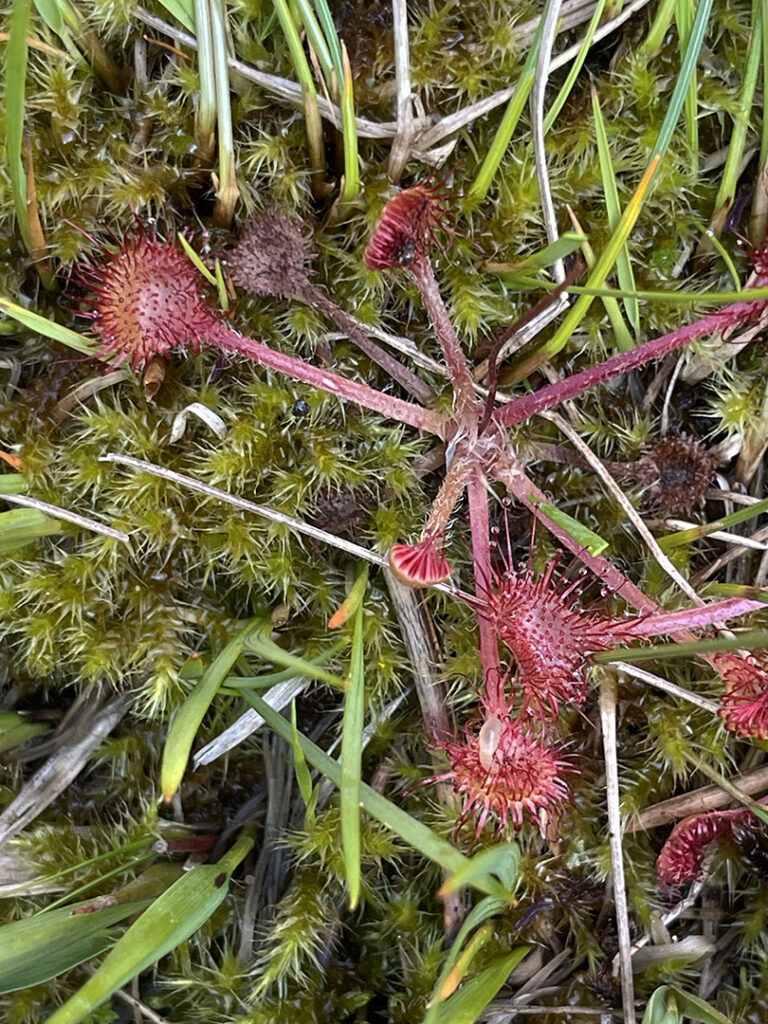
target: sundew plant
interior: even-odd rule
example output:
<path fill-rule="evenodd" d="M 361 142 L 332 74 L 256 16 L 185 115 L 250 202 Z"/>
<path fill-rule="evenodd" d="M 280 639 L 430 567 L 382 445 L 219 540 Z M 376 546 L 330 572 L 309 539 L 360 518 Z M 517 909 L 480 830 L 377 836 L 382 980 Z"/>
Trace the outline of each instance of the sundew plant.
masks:
<path fill-rule="evenodd" d="M 16 0 L 2 18 L 3 172 L 0 176 L 0 620 L 2 624 L 0 1008 L 4 1019 L 25 1024 L 123 1020 L 237 1024 L 448 1024 L 479 1021 L 759 1022 L 768 1015 L 768 774 L 767 536 L 768 312 L 768 8 L 744 2 L 406 4 L 189 0 L 149 4 Z"/>

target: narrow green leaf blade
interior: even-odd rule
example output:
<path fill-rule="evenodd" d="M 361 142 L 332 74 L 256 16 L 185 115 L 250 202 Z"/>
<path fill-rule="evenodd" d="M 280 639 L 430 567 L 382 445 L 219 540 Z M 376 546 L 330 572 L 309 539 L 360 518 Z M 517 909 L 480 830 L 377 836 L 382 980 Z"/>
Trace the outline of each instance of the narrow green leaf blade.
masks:
<path fill-rule="evenodd" d="M 258 628 L 266 628 L 262 619 L 251 623 L 235 637 L 213 661 L 189 695 L 187 699 L 174 716 L 169 729 L 164 749 L 161 770 L 161 788 L 166 802 L 172 798 L 181 782 L 196 734 L 209 707 L 220 686 L 241 654 L 246 637 Z"/>
<path fill-rule="evenodd" d="M 150 905 L 151 899 L 107 907 L 84 914 L 73 914 L 74 906 L 61 907 L 0 926 L 0 993 L 10 992 L 42 983 L 102 952 L 114 943 L 115 937 L 109 926 L 143 910 Z"/>
<path fill-rule="evenodd" d="M 253 846 L 253 838 L 244 835 L 222 860 L 215 864 L 199 866 L 186 873 L 160 896 L 153 903 L 118 941 L 97 970 L 72 997 L 48 1018 L 47 1024 L 76 1024 L 109 998 L 115 991 L 176 947 L 201 927 L 223 901 L 228 893 L 229 874 Z"/>
<path fill-rule="evenodd" d="M 361 782 L 360 791 L 361 805 L 365 811 L 382 823 L 412 847 L 448 871 L 456 872 L 466 865 L 468 860 L 462 853 L 440 836 L 366 784 Z M 299 731 L 298 740 L 307 759 L 338 787 L 341 783 L 341 765 Z M 290 743 L 292 738 L 291 724 L 255 693 L 246 692 L 243 697 L 264 719 L 271 729 Z M 488 875 L 474 878 L 475 888 L 506 901 L 510 899 L 510 894 L 497 878 Z"/>
<path fill-rule="evenodd" d="M 531 496 L 530 500 L 538 504 L 539 508 L 554 522 L 563 529 L 572 537 L 587 551 L 593 555 L 599 555 L 609 547 L 609 543 L 593 531 L 566 513 L 554 506 L 545 502 L 536 502 L 535 497 Z"/>
<path fill-rule="evenodd" d="M 609 226 L 615 232 L 621 218 L 621 211 L 617 184 L 610 152 L 608 136 L 596 88 L 592 86 L 592 104 L 599 160 Z M 623 290 L 634 290 L 635 284 L 628 247 L 626 241 L 617 254 L 616 267 L 620 285 Z M 636 334 L 639 330 L 639 303 L 635 298 L 626 297 L 623 301 L 627 318 Z"/>
<path fill-rule="evenodd" d="M 96 358 L 99 353 L 97 345 L 91 340 L 70 329 L 55 323 L 4 298 L 0 297 L 0 313 L 4 313 L 34 332 L 43 336 L 59 342 L 71 348 Z"/>
<path fill-rule="evenodd" d="M 529 945 L 521 945 L 505 956 L 500 957 L 442 1004 L 436 1019 L 436 1024 L 473 1024 L 485 1008 L 498 993 L 513 970 L 531 950 Z"/>
<path fill-rule="evenodd" d="M 342 729 L 340 805 L 342 845 L 351 909 L 356 907 L 359 899 L 361 880 L 361 843 L 360 796 L 364 711 L 363 605 L 360 604 L 355 614 L 355 620 L 349 679 L 346 695 Z M 362 576 L 367 579 L 367 567 Z"/>
<path fill-rule="evenodd" d="M 470 859 L 459 869 L 451 874 L 442 887 L 441 892 L 446 894 L 455 892 L 467 886 L 475 884 L 477 878 L 495 875 L 507 891 L 507 895 L 512 898 L 518 875 L 520 856 L 520 850 L 516 843 L 501 843 L 482 851 Z"/>
<path fill-rule="evenodd" d="M 9 36 L 6 50 L 4 84 L 7 155 L 7 168 L 11 181 L 13 198 L 18 226 L 27 249 L 31 249 L 31 242 L 26 192 L 26 179 L 22 158 L 22 149 L 24 128 L 25 93 L 28 47 L 29 23 L 31 8 L 31 0 L 14 0 L 9 26 Z"/>
<path fill-rule="evenodd" d="M 36 509 L 24 508 L 19 508 L 0 513 L 0 555 L 6 554 L 42 537 L 63 532 L 63 523 Z"/>

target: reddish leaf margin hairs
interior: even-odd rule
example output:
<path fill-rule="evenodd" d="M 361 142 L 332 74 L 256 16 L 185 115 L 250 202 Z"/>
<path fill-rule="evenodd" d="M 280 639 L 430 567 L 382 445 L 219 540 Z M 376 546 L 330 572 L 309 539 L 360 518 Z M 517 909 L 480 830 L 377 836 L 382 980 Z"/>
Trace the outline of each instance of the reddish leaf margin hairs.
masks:
<path fill-rule="evenodd" d="M 498 480 L 609 586 L 620 585 L 625 599 L 646 614 L 657 608 L 606 560 L 589 554 L 537 508 L 543 496 L 522 469 L 507 445 L 507 429 L 592 387 L 709 334 L 728 335 L 740 325 L 768 323 L 768 300 L 745 300 L 716 311 L 687 326 L 494 409 L 490 415 L 477 394 L 468 362 L 441 297 L 427 250 L 447 218 L 446 192 L 420 184 L 398 194 L 385 205 L 366 252 L 366 264 L 373 269 L 400 269 L 414 277 L 433 324 L 454 388 L 454 408 L 446 415 L 397 398 L 275 350 L 236 331 L 204 302 L 196 270 L 172 240 L 162 241 L 140 228 L 135 238 L 122 241 L 114 252 L 102 245 L 100 261 L 82 261 L 73 276 L 96 293 L 87 313 L 106 353 L 140 371 L 152 357 L 185 347 L 196 353 L 204 343 L 241 356 L 405 424 L 434 434 L 446 443 L 452 459 L 419 543 L 393 547 L 392 566 L 410 585 L 421 586 L 447 579 L 451 569 L 443 550 L 446 527 L 456 503 L 467 488 L 477 602 L 488 606 L 479 615 L 480 647 L 486 679 L 500 678 L 499 638 L 516 654 L 522 670 L 524 702 L 537 718 L 554 718 L 560 700 L 583 700 L 583 658 L 621 635 L 627 639 L 696 627 L 761 606 L 757 601 L 721 602 L 706 607 L 619 624 L 573 607 L 580 591 L 554 580 L 555 565 L 539 580 L 512 572 L 495 597 L 486 584 L 492 578 L 489 528 L 488 481 Z M 476 741 L 454 750 L 454 779 L 484 819 L 492 812 L 519 825 L 522 807 L 551 809 L 568 791 L 558 778 L 566 763 L 538 734 L 531 738 L 511 715 L 502 689 L 486 695 L 487 712 Z M 512 761 L 551 766 L 538 774 L 546 780 L 538 803 L 535 788 L 508 778 L 497 758 L 485 765 L 491 739 Z M 567 653 L 565 640 L 549 637 L 545 617 L 527 622 L 518 596 L 526 587 L 580 647 L 579 658 Z M 560 681 L 548 691 L 534 687 L 537 670 L 560 658 Z M 768 283 L 768 256 L 761 250 L 755 261 L 757 288 Z M 515 636 L 502 614 L 506 604 L 509 615 L 524 622 Z M 486 789 L 477 784 L 477 765 L 483 769 Z M 300 272 L 306 282 L 306 255 L 302 250 Z M 532 766 L 526 778 L 538 777 Z"/>

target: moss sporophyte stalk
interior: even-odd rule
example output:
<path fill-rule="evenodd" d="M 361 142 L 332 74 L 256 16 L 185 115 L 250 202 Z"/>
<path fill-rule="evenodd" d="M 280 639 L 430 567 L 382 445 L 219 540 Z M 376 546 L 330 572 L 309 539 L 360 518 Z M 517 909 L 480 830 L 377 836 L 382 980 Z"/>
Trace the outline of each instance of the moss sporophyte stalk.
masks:
<path fill-rule="evenodd" d="M 692 639 L 697 631 L 763 607 L 758 600 L 735 598 L 667 614 L 608 560 L 587 550 L 546 512 L 546 497 L 526 473 L 509 440 L 509 429 L 596 386 L 711 334 L 724 338 L 741 326 L 768 323 L 768 299 L 744 300 L 502 405 L 479 391 L 435 278 L 428 251 L 447 221 L 451 198 L 442 186 L 419 185 L 401 192 L 386 204 L 363 257 L 369 269 L 402 273 L 415 283 L 427 309 L 453 388 L 453 404 L 447 413 L 431 408 L 431 391 L 410 370 L 369 342 L 362 325 L 340 309 L 311 277 L 311 240 L 302 224 L 272 211 L 245 222 L 238 240 L 221 253 L 232 282 L 254 294 L 299 300 L 332 319 L 418 401 L 404 400 L 244 336 L 205 300 L 197 271 L 175 243 L 142 228 L 118 245 L 114 241 L 78 266 L 74 277 L 93 292 L 88 313 L 104 354 L 141 372 L 153 357 L 207 346 L 237 355 L 439 439 L 445 446 L 446 473 L 418 541 L 393 545 L 388 556 L 398 579 L 416 588 L 449 580 L 453 569 L 445 553 L 446 533 L 458 502 L 466 490 L 475 593 L 468 600 L 476 614 L 485 689 L 480 701 L 480 714 L 459 739 L 445 739 L 441 744 L 451 763 L 447 778 L 466 799 L 462 820 L 475 814 L 479 831 L 490 817 L 519 829 L 528 815 L 550 834 L 571 793 L 564 776 L 577 770 L 557 734 L 563 709 L 583 706 L 587 691 L 585 671 L 591 654 L 655 636 Z M 540 572 L 516 566 L 509 549 L 499 557 L 497 537 L 490 526 L 489 489 L 496 484 L 527 508 L 603 587 L 603 601 L 585 603 L 586 579 L 567 580 L 557 555 Z M 768 685 L 768 666 L 763 656 L 710 657 L 726 684 L 722 719 L 739 735 L 766 736 L 765 692 Z M 660 506 L 678 500 L 681 487 L 698 504 L 716 462 L 682 437 L 648 456 L 637 473 Z M 604 603 L 609 592 L 640 613 L 636 618 L 615 618 Z M 755 253 L 756 288 L 768 285 L 768 250 Z"/>

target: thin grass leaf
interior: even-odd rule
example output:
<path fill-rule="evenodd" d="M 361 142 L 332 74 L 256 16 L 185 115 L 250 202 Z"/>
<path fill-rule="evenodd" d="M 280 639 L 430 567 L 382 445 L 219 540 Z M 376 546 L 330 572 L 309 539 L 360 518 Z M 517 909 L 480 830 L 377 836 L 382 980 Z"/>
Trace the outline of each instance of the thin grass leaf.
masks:
<path fill-rule="evenodd" d="M 759 73 L 762 50 L 762 9 L 760 0 L 753 0 L 752 15 L 752 32 L 750 36 L 742 84 L 726 161 L 714 205 L 714 211 L 711 224 L 716 235 L 722 231 L 728 211 L 732 205 L 735 198 L 747 137 L 750 127 L 750 119 Z"/>
<path fill-rule="evenodd" d="M 468 859 L 461 852 L 422 823 L 411 816 L 366 784 L 360 783 L 360 800 L 363 809 L 424 856 L 450 872 L 457 872 L 468 864 Z M 341 784 L 341 765 L 299 731 L 298 738 L 307 760 L 311 763 L 337 787 Z M 290 743 L 292 738 L 291 726 L 284 718 L 257 695 L 245 692 L 244 698 L 264 719 L 271 729 Z M 492 874 L 474 878 L 474 886 L 481 891 L 507 901 L 515 898 Z"/>
<path fill-rule="evenodd" d="M 605 295 L 602 301 L 615 335 L 617 348 L 622 351 L 627 351 L 634 347 L 635 341 L 625 321 L 616 298 Z M 581 246 L 582 253 L 589 270 L 594 266 L 595 260 L 594 252 L 586 237 Z M 579 230 L 580 226 L 572 209 L 568 206 L 568 212 L 575 228 Z"/>
<path fill-rule="evenodd" d="M 659 164 L 669 145 L 677 123 L 688 86 L 695 67 L 708 25 L 713 0 L 701 0 L 692 29 L 688 47 L 648 166 L 634 194 L 625 208 L 618 225 L 606 247 L 597 260 L 587 283 L 588 289 L 599 287 L 609 274 L 619 252 L 631 233 L 656 174 Z M 523 353 L 512 365 L 507 384 L 523 379 L 563 348 L 578 328 L 591 305 L 592 297 L 583 292 L 573 305 L 554 335 L 533 353 Z"/>
<path fill-rule="evenodd" d="M 609 547 L 609 543 L 593 531 L 568 514 L 548 503 L 537 501 L 535 496 L 529 496 L 529 500 L 535 504 L 554 522 L 564 530 L 585 550 L 594 555 L 599 555 Z"/>
<path fill-rule="evenodd" d="M 339 51 L 336 62 L 332 57 L 329 45 L 313 8 L 307 0 L 294 0 L 296 8 L 300 15 L 309 44 L 314 52 L 328 84 L 330 84 L 335 66 L 337 75 L 341 76 L 341 60 Z M 335 26 L 332 31 L 335 38 Z"/>
<path fill-rule="evenodd" d="M 733 597 L 746 598 L 768 604 L 768 591 L 752 586 L 737 584 L 723 584 L 714 583 L 708 584 L 704 592 L 706 596 Z"/>
<path fill-rule="evenodd" d="M 589 52 L 596 31 L 600 24 L 607 0 L 598 0 L 577 56 L 571 65 L 569 72 L 563 85 L 559 91 L 544 120 L 544 134 L 548 133 L 552 127 L 560 111 L 567 100 Z"/>
<path fill-rule="evenodd" d="M 355 909 L 359 900 L 361 884 L 361 842 L 360 797 L 365 698 L 365 684 L 363 629 L 364 608 L 361 602 L 356 611 L 349 675 L 342 726 L 340 805 L 342 848 L 351 910 Z M 367 582 L 367 565 L 360 577 Z"/>
<path fill-rule="evenodd" d="M 621 218 L 621 211 L 617 184 L 611 157 L 607 132 L 596 89 L 593 84 L 591 91 L 593 116 L 594 120 L 599 161 L 608 221 L 611 230 L 615 231 Z M 635 290 L 635 281 L 628 248 L 625 242 L 617 254 L 616 267 L 621 288 L 628 291 Z M 623 301 L 627 318 L 637 338 L 640 325 L 638 300 L 627 297 Z"/>
<path fill-rule="evenodd" d="M 512 96 L 509 101 L 501 122 L 474 181 L 468 190 L 467 197 L 478 202 L 485 198 L 508 147 L 529 97 L 533 86 L 543 30 L 549 0 L 541 14 L 537 32 Z"/>
<path fill-rule="evenodd" d="M 344 159 L 344 179 L 339 199 L 340 204 L 349 202 L 356 197 L 360 189 L 358 139 L 355 119 L 354 86 L 351 68 L 346 48 L 342 42 L 341 46 L 342 58 L 342 68 L 340 104 L 342 115 L 342 128 Z"/>
<path fill-rule="evenodd" d="M 339 38 L 333 16 L 326 0 L 314 0 L 314 6 L 330 51 L 332 64 L 340 80 L 342 76 L 342 44 Z"/>
<path fill-rule="evenodd" d="M 219 174 L 216 186 L 213 220 L 218 228 L 231 228 L 235 207 L 240 195 L 237 183 L 231 108 L 228 58 L 225 19 L 224 0 L 208 0 L 211 24 L 213 71 L 215 84 L 218 139 Z"/>
<path fill-rule="evenodd" d="M 230 675 L 223 681 L 222 686 L 235 690 L 251 688 L 258 689 L 266 689 L 276 684 L 294 678 L 298 674 L 296 668 L 289 668 L 257 676 L 242 676 Z M 330 660 L 338 653 L 347 646 L 347 640 L 341 640 L 311 660 L 300 659 L 302 664 L 314 668 L 321 666 Z M 340 677 L 333 676 L 336 685 L 341 682 Z"/>
<path fill-rule="evenodd" d="M 685 546 L 710 534 L 752 519 L 756 516 L 768 511 L 768 498 L 750 505 L 746 506 L 720 519 L 658 538 L 659 545 L 666 551 Z"/>
<path fill-rule="evenodd" d="M 441 1005 L 435 1019 L 435 1024 L 473 1024 L 503 986 L 512 971 L 528 953 L 531 947 L 527 945 L 520 945 L 508 954 L 495 960 L 492 964 L 465 985 Z"/>
<path fill-rule="evenodd" d="M 51 725 L 41 722 L 34 722 L 27 719 L 16 711 L 0 711 L 0 754 L 8 751 L 49 730 Z"/>
<path fill-rule="evenodd" d="M 20 473 L 4 473 L 0 475 L 0 495 L 5 494 L 16 494 L 25 493 L 28 488 L 28 482 L 25 476 Z"/>
<path fill-rule="evenodd" d="M 685 1018 L 703 1024 L 733 1024 L 733 1021 L 701 998 L 685 991 L 674 985 L 668 985 L 668 989 L 674 996 Z"/>
<path fill-rule="evenodd" d="M 698 84 L 696 70 L 694 69 L 685 98 L 683 109 L 690 160 L 690 172 L 694 177 L 698 175 L 699 163 L 698 112 Z M 675 9 L 675 16 L 678 32 L 681 57 L 683 56 L 689 39 L 694 10 L 692 0 L 678 0 Z"/>
<path fill-rule="evenodd" d="M 654 991 L 648 1001 L 641 1024 L 682 1024 L 682 1015 L 673 994 L 667 986 L 661 986 Z"/>
<path fill-rule="evenodd" d="M 317 102 L 317 93 L 311 71 L 303 47 L 298 29 L 286 0 L 273 0 L 274 8 L 283 31 L 297 78 L 302 89 L 311 175 L 310 180 L 312 191 L 316 198 L 320 198 L 328 192 L 325 182 L 325 161 L 322 132 L 322 123 Z"/>
<path fill-rule="evenodd" d="M 160 3 L 170 15 L 182 24 L 190 33 L 194 34 L 196 29 L 195 24 L 195 17 L 193 0 L 159 0 Z"/>
<path fill-rule="evenodd" d="M 0 555 L 7 554 L 43 537 L 63 532 L 64 524 L 60 521 L 55 519 L 36 509 L 28 508 L 18 508 L 0 513 Z"/>
<path fill-rule="evenodd" d="M 652 24 L 640 49 L 640 54 L 649 57 L 656 54 L 663 44 L 668 30 L 674 16 L 676 6 L 679 0 L 662 0 L 657 9 Z"/>
<path fill-rule="evenodd" d="M 210 165 L 215 152 L 216 104 L 216 82 L 214 72 L 213 44 L 210 7 L 208 0 L 194 0 L 195 35 L 197 40 L 197 53 L 199 93 L 195 107 L 195 117 L 194 130 L 197 149 L 196 158 L 202 166 Z M 180 239 L 184 236 L 180 231 L 176 236 Z M 182 242 L 183 247 L 189 252 L 187 246 Z"/>
<path fill-rule="evenodd" d="M 32 245 L 27 198 L 26 176 L 22 159 L 22 150 L 24 131 L 25 94 L 28 48 L 29 23 L 31 10 L 31 0 L 15 0 L 12 6 L 9 28 L 9 37 L 5 52 L 4 99 L 6 134 L 6 168 L 11 181 L 13 199 L 17 222 L 25 246 L 30 252 Z"/>
<path fill-rule="evenodd" d="M 475 932 L 458 955 L 454 966 L 439 989 L 435 1017 L 439 1019 L 440 1015 L 441 1004 L 453 995 L 469 972 L 471 964 L 475 957 L 493 936 L 494 930 L 492 924 L 486 924 Z M 427 1017 L 423 1023 L 427 1024 Z"/>
<path fill-rule="evenodd" d="M 292 738 L 291 743 L 294 759 L 294 769 L 299 789 L 307 809 L 312 799 L 313 791 L 311 776 L 299 739 L 295 701 L 291 701 L 291 716 Z"/>
<path fill-rule="evenodd" d="M 691 765 L 707 777 L 720 788 L 726 792 L 737 802 L 750 809 L 755 816 L 764 824 L 768 824 L 768 809 L 756 801 L 748 794 L 735 785 L 716 768 L 712 766 L 702 759 L 688 755 L 688 759 Z"/>
<path fill-rule="evenodd" d="M 258 655 L 266 660 L 282 665 L 291 670 L 292 675 L 302 675 L 325 682 L 334 687 L 342 689 L 346 686 L 345 680 L 333 673 L 326 671 L 320 667 L 320 658 L 310 661 L 285 651 L 266 634 L 261 632 L 250 635 L 247 639 L 245 645 L 245 650 Z"/>
<path fill-rule="evenodd" d="M 77 907 L 88 905 L 87 901 L 48 911 L 0 926 L 0 993 L 6 993 L 43 983 L 101 953 L 113 945 L 117 937 L 111 929 L 112 925 L 143 910 L 151 904 L 152 900 L 143 900 L 108 907 L 81 914 L 72 914 Z"/>
<path fill-rule="evenodd" d="M 368 576 L 366 566 L 366 571 L 360 573 L 354 583 L 345 599 L 337 610 L 331 617 L 328 624 L 329 628 L 336 628 L 347 622 L 350 617 L 355 613 L 360 606 L 365 593 Z"/>
<path fill-rule="evenodd" d="M 760 245 L 766 236 L 766 228 L 768 224 L 768 195 L 764 186 L 755 190 L 750 213 L 749 232 L 750 239 L 754 245 Z M 762 75 L 762 97 L 768 96 L 768 0 L 760 0 L 761 6 L 761 23 Z M 766 171 L 768 167 L 768 119 L 763 115 L 761 119 L 761 132 L 759 162 L 760 174 L 764 183 L 766 179 Z"/>
<path fill-rule="evenodd" d="M 70 329 L 55 323 L 4 298 L 0 297 L 0 313 L 4 313 L 23 325 L 33 332 L 61 343 L 71 348 L 96 358 L 100 353 L 94 341 Z"/>
<path fill-rule="evenodd" d="M 474 885 L 476 876 L 495 875 L 508 892 L 513 892 L 517 883 L 520 858 L 520 850 L 516 843 L 506 842 L 483 850 L 472 858 L 460 869 L 452 873 L 441 886 L 440 895 L 448 895 L 468 886 Z"/>
<path fill-rule="evenodd" d="M 553 242 L 520 260 L 513 262 L 486 262 L 482 268 L 485 272 L 501 274 L 513 273 L 525 269 L 545 269 L 558 259 L 565 259 L 580 248 L 587 239 L 586 235 L 580 232 L 564 232 Z"/>
<path fill-rule="evenodd" d="M 219 305 L 223 311 L 229 311 L 230 305 L 230 298 L 223 272 L 220 260 L 216 257 L 215 264 L 215 281 L 217 289 Z"/>
<path fill-rule="evenodd" d="M 628 648 L 599 652 L 591 655 L 591 660 L 597 663 L 608 663 L 619 661 L 635 663 L 650 660 L 696 656 L 715 652 L 760 649 L 768 645 L 768 630 L 755 630 L 738 634 L 733 637 L 725 637 L 695 641 L 652 645 L 640 648 Z"/>
<path fill-rule="evenodd" d="M 205 715 L 220 686 L 241 654 L 246 638 L 256 630 L 267 631 L 271 627 L 259 618 L 246 626 L 220 653 L 213 661 L 172 719 L 164 747 L 161 770 L 161 785 L 164 801 L 170 801 L 181 783 L 195 737 Z"/>
<path fill-rule="evenodd" d="M 468 914 L 455 938 L 433 990 L 434 993 L 428 1004 L 428 1011 L 422 1024 L 435 1024 L 441 1000 L 447 998 L 453 990 L 446 992 L 452 974 L 458 967 L 462 952 L 472 932 L 490 918 L 503 911 L 507 905 L 495 897 L 486 896 Z"/>
<path fill-rule="evenodd" d="M 76 1024 L 109 998 L 115 991 L 183 942 L 206 922 L 227 896 L 229 876 L 253 846 L 253 837 L 245 834 L 220 861 L 214 864 L 198 866 L 186 873 L 159 897 L 152 904 L 118 941 L 97 970 L 74 995 L 48 1018 L 47 1024 Z"/>
<path fill-rule="evenodd" d="M 706 238 L 709 245 L 713 247 L 725 265 L 731 278 L 734 283 L 734 287 L 737 292 L 742 292 L 738 271 L 730 254 L 712 229 L 696 222 L 696 225 Z"/>
<path fill-rule="evenodd" d="M 636 290 L 630 293 L 618 288 L 570 285 L 569 292 L 603 298 L 609 296 L 620 298 L 630 295 L 641 300 L 678 304 L 696 304 L 703 307 L 723 305 L 745 301 L 762 301 L 768 298 L 768 287 L 731 291 L 691 292 L 681 291 L 652 291 Z M 540 287 L 546 287 L 553 291 L 556 287 L 555 283 L 540 281 Z"/>

